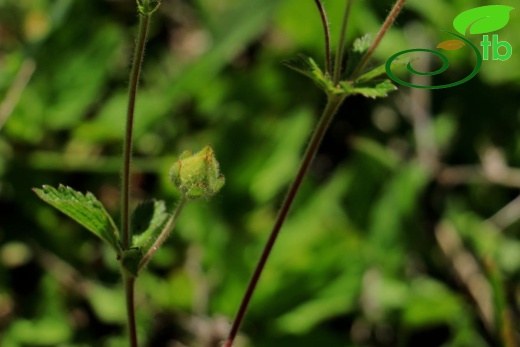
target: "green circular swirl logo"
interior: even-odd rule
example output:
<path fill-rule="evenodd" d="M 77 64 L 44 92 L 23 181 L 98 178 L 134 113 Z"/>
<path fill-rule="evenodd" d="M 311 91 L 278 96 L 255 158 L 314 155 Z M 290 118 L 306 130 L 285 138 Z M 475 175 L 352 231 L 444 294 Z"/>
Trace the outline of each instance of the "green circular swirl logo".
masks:
<path fill-rule="evenodd" d="M 424 52 L 433 54 L 440 58 L 442 62 L 442 66 L 437 70 L 429 72 L 424 72 L 414 69 L 411 62 L 406 65 L 407 69 L 411 74 L 426 76 L 433 76 L 438 75 L 446 71 L 449 67 L 449 61 L 447 56 L 439 51 L 421 48 L 405 50 L 392 55 L 386 62 L 385 67 L 388 76 L 395 82 L 408 87 L 428 89 L 440 89 L 452 87 L 465 83 L 477 75 L 482 65 L 483 60 L 489 60 L 489 49 L 492 48 L 492 56 L 493 60 L 508 60 L 512 53 L 512 47 L 507 41 L 498 41 L 498 35 L 492 35 L 492 41 L 489 41 L 488 35 L 484 35 L 481 44 L 484 50 L 482 55 L 478 47 L 469 41 L 465 36 L 467 34 L 484 34 L 498 30 L 506 26 L 509 20 L 509 12 L 515 8 L 503 5 L 488 5 L 471 9 L 461 13 L 453 20 L 453 26 L 458 33 L 447 31 L 446 32 L 458 38 L 442 42 L 436 47 L 446 50 L 457 50 L 467 45 L 471 48 L 475 55 L 476 61 L 475 65 L 471 73 L 459 81 L 440 85 L 428 86 L 419 85 L 407 82 L 396 76 L 392 71 L 392 65 L 397 58 L 408 53 L 419 52 Z M 500 53 L 499 48 L 505 48 L 505 54 Z"/>
<path fill-rule="evenodd" d="M 434 76 L 442 73 L 448 69 L 449 65 L 448 57 L 441 52 L 429 49 L 425 49 L 421 48 L 405 50 L 392 55 L 387 61 L 385 65 L 385 68 L 388 75 L 392 80 L 402 85 L 415 88 L 430 89 L 441 89 L 456 86 L 465 83 L 474 77 L 480 70 L 482 63 L 482 56 L 478 48 L 472 43 L 464 37 L 455 33 L 447 32 L 459 38 L 472 48 L 476 57 L 476 64 L 472 72 L 467 76 L 461 80 L 446 84 L 434 86 L 426 86 L 409 83 L 399 78 L 392 72 L 391 67 L 395 59 L 402 55 L 413 52 L 425 52 L 433 54 L 441 58 L 442 62 L 442 66 L 437 70 L 430 72 L 421 72 L 414 69 L 410 61 L 407 65 L 407 70 L 413 74 L 427 76 Z"/>

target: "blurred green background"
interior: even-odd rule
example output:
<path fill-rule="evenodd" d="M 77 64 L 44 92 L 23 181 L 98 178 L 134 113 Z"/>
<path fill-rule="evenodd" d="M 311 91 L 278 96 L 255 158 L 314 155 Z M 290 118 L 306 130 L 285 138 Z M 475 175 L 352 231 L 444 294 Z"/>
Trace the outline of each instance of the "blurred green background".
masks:
<path fill-rule="evenodd" d="M 520 8 L 512 11 L 509 24 L 497 34 L 513 46 L 513 57 L 505 62 L 485 61 L 478 76 L 461 86 L 435 91 L 402 87 L 385 99 L 349 98 L 338 112 L 287 221 L 255 295 L 237 346 L 266 347 L 367 346 L 453 347 L 518 346 L 520 250 L 519 234 L 520 142 Z M 159 197 L 173 207 L 179 195 L 168 181 L 168 168 L 184 149 L 198 150 L 211 143 L 227 180 L 222 192 L 210 202 L 189 203 L 174 233 L 137 282 L 138 329 L 142 346 L 216 347 L 225 336 L 311 131 L 326 100 L 312 82 L 283 66 L 283 61 L 305 52 L 323 65 L 323 32 L 313 0 L 165 0 L 153 19 L 142 75 L 135 125 L 134 202 Z M 129 67 L 137 21 L 133 0 L 0 0 L 0 346 L 125 346 L 125 308 L 117 261 L 109 250 L 85 230 L 38 199 L 30 188 L 61 183 L 97 195 L 117 221 L 119 206 L 119 175 Z M 439 29 L 452 30 L 452 19 L 463 11 L 490 3 L 476 0 L 433 1 L 411 0 L 377 50 L 372 65 L 383 64 L 389 56 L 406 48 L 431 48 L 449 37 Z M 375 34 L 393 4 L 390 0 L 355 1 L 347 42 L 366 33 Z M 459 79 L 472 71 L 474 61 L 466 49 L 452 53 L 453 66 L 448 73 L 423 83 L 441 84 Z M 328 0 L 326 4 L 335 46 L 345 1 Z M 422 59 L 417 62 L 428 71 L 437 63 Z M 517 6 L 512 0 L 499 3 Z"/>

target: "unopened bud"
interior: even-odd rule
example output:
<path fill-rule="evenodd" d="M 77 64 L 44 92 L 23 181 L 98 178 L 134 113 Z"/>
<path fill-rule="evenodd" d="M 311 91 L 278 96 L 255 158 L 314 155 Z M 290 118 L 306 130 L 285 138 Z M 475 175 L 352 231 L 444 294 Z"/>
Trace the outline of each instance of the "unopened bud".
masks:
<path fill-rule="evenodd" d="M 195 199 L 202 198 L 209 199 L 221 189 L 225 182 L 225 177 L 219 173 L 219 164 L 215 157 L 213 150 L 210 146 L 207 146 L 199 152 L 195 154 L 190 151 L 186 151 L 182 153 L 179 159 L 172 167 L 170 171 L 170 179 L 174 185 L 178 188 L 185 197 L 189 199 Z"/>

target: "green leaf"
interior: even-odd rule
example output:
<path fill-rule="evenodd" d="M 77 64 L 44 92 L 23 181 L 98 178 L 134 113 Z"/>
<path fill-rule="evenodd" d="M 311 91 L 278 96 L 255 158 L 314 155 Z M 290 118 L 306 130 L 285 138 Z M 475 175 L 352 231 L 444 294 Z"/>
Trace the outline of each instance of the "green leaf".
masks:
<path fill-rule="evenodd" d="M 358 83 L 366 82 L 371 80 L 381 75 L 386 73 L 385 64 L 383 64 L 367 72 L 359 77 L 356 81 Z"/>
<path fill-rule="evenodd" d="M 369 48 L 373 41 L 373 37 L 369 34 L 368 34 L 356 39 L 353 44 L 350 48 L 348 54 L 346 67 L 343 76 L 345 79 L 352 74 L 352 73 L 360 63 L 365 53 Z"/>
<path fill-rule="evenodd" d="M 356 83 L 364 83 L 369 81 L 386 73 L 386 64 L 383 64 L 379 66 L 374 68 L 363 74 L 359 77 L 356 79 Z M 401 57 L 393 60 L 391 64 L 391 67 L 398 66 L 405 66 L 409 63 L 414 60 L 409 57 L 401 58 Z"/>
<path fill-rule="evenodd" d="M 99 200 L 91 193 L 87 192 L 85 195 L 69 187 L 61 185 L 57 189 L 48 185 L 44 185 L 42 189 L 34 188 L 33 191 L 43 200 L 63 213 L 70 217 L 107 243 L 119 254 L 121 253 L 121 248 L 119 244 L 118 230 L 114 222 Z"/>
<path fill-rule="evenodd" d="M 474 8 L 463 12 L 456 17 L 453 22 L 453 25 L 456 30 L 463 35 L 466 35 L 469 28 L 469 34 L 484 34 L 498 30 L 506 26 L 509 20 L 509 12 L 515 8 L 503 5 L 489 5 Z"/>
<path fill-rule="evenodd" d="M 365 34 L 365 35 L 361 37 L 356 39 L 353 44 L 352 49 L 353 52 L 360 53 L 364 54 L 369 48 L 373 41 L 373 37 L 369 34 Z"/>
<path fill-rule="evenodd" d="M 156 1 L 148 0 L 137 0 L 137 6 L 138 12 L 142 14 L 143 15 L 148 16 L 154 13 L 159 7 L 161 3 L 157 0 Z"/>
<path fill-rule="evenodd" d="M 132 247 L 140 248 L 143 254 L 147 252 L 157 238 L 167 222 L 169 215 L 166 211 L 166 206 L 164 201 L 159 201 L 153 200 L 141 204 L 137 207 L 132 216 L 132 225 L 133 233 Z"/>
<path fill-rule="evenodd" d="M 299 54 L 297 57 L 284 62 L 287 67 L 308 77 L 314 81 L 325 93 L 330 94 L 341 94 L 344 92 L 339 88 L 335 87 L 332 81 L 329 76 L 323 73 L 323 72 L 312 58 Z"/>
<path fill-rule="evenodd" d="M 357 83 L 353 84 L 348 82 L 340 82 L 341 86 L 346 93 L 350 95 L 360 94 L 366 97 L 374 98 L 381 97 L 386 97 L 389 92 L 397 90 L 396 86 L 390 81 L 390 80 L 386 79 L 378 82 L 374 81 L 371 81 L 367 83 Z"/>

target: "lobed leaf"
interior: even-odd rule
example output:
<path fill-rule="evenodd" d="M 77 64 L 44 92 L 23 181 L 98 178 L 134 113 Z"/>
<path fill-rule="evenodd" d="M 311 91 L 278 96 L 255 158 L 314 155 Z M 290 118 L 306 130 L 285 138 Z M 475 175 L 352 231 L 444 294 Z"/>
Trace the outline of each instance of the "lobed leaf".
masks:
<path fill-rule="evenodd" d="M 354 71 L 361 62 L 366 52 L 369 48 L 373 41 L 372 37 L 369 33 L 363 36 L 356 39 L 350 48 L 348 52 L 347 60 L 345 70 L 342 76 L 346 79 L 351 76 Z"/>
<path fill-rule="evenodd" d="M 324 73 L 323 72 L 312 58 L 299 54 L 296 58 L 283 62 L 287 67 L 308 77 L 314 81 L 318 86 L 328 94 L 342 94 L 343 92 L 340 88 L 334 87 L 333 83 L 329 76 Z"/>
<path fill-rule="evenodd" d="M 100 238 L 108 244 L 119 254 L 121 253 L 121 248 L 119 243 L 118 230 L 114 222 L 100 201 L 91 193 L 82 194 L 69 187 L 64 186 L 60 184 L 57 189 L 48 185 L 44 185 L 41 189 L 33 188 L 33 191 L 44 201 L 80 224 Z"/>
<path fill-rule="evenodd" d="M 350 95 L 360 94 L 366 97 L 374 98 L 381 97 L 386 97 L 389 92 L 397 90 L 396 86 L 390 81 L 390 80 L 386 79 L 378 82 L 374 81 L 370 81 L 367 83 L 358 83 L 340 82 L 341 86 L 346 93 Z"/>
<path fill-rule="evenodd" d="M 368 34 L 365 34 L 365 35 L 356 39 L 353 44 L 352 49 L 353 52 L 360 53 L 364 54 L 370 47 L 373 42 L 373 40 L 372 35 Z"/>

